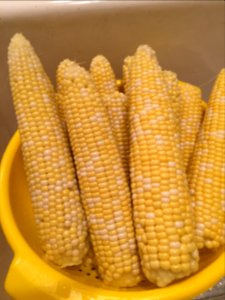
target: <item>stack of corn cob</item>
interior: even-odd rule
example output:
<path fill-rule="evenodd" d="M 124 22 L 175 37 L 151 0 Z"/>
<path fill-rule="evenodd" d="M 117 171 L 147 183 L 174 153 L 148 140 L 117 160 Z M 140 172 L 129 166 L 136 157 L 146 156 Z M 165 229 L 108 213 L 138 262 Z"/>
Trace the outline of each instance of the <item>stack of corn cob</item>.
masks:
<path fill-rule="evenodd" d="M 92 59 L 89 72 L 76 63 L 67 59 L 60 63 L 57 70 L 57 91 L 56 93 L 29 41 L 21 34 L 17 34 L 11 39 L 8 58 L 10 82 L 21 140 L 24 164 L 32 202 L 37 231 L 45 258 L 60 267 L 75 266 L 91 260 L 95 265 L 103 282 L 109 286 L 122 287 L 135 286 L 144 278 L 160 287 L 166 286 L 175 280 L 191 275 L 199 269 L 199 248 L 217 249 L 224 244 L 224 217 L 225 143 L 224 139 L 225 113 L 225 68 L 220 72 L 212 91 L 206 110 L 201 98 L 201 92 L 199 88 L 188 83 L 179 81 L 175 73 L 161 69 L 155 53 L 148 45 L 139 46 L 133 56 L 125 58 L 123 66 L 123 92 L 119 91 L 114 73 L 110 64 L 106 58 L 100 55 Z"/>

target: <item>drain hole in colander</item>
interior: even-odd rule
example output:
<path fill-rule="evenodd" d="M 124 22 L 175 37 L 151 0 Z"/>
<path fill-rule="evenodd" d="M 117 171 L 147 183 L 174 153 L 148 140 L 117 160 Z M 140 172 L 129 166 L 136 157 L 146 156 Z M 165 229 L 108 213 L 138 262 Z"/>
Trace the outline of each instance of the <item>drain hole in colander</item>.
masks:
<path fill-rule="evenodd" d="M 92 267 L 91 269 L 92 271 L 96 270 L 95 267 Z"/>
<path fill-rule="evenodd" d="M 99 276 L 95 276 L 96 279 L 100 279 L 100 277 Z"/>
<path fill-rule="evenodd" d="M 82 272 L 82 270 L 80 269 L 77 270 L 80 272 Z"/>
<path fill-rule="evenodd" d="M 92 275 L 90 273 L 86 273 L 87 277 L 88 276 Z"/>

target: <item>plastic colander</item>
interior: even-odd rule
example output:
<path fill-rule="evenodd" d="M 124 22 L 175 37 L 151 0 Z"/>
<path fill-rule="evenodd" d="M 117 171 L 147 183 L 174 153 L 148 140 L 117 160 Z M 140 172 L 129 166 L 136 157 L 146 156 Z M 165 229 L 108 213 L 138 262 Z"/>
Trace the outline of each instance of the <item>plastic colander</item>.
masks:
<path fill-rule="evenodd" d="M 138 287 L 118 290 L 104 286 L 98 278 L 96 271 L 92 268 L 78 268 L 58 269 L 42 259 L 42 254 L 36 236 L 34 223 L 27 185 L 25 177 L 21 154 L 19 133 L 17 131 L 9 143 L 2 160 L 0 178 L 0 217 L 3 230 L 10 245 L 14 253 L 14 257 L 8 272 L 5 284 L 6 290 L 14 299 L 25 300 L 50 300 L 52 299 L 85 300 L 175 300 L 190 299 L 196 295 L 206 290 L 213 285 L 224 276 L 225 255 L 222 248 L 215 252 L 207 252 L 201 253 L 200 270 L 195 274 L 190 277 L 174 283 L 164 288 L 156 288 L 155 286 L 145 283 L 141 283 Z"/>

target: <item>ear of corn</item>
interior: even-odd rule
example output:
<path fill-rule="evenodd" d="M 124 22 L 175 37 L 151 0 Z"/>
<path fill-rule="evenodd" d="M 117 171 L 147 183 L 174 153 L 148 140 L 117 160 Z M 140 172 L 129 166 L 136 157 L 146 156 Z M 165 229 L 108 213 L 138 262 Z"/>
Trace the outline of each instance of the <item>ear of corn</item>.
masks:
<path fill-rule="evenodd" d="M 57 88 L 57 92 L 55 96 L 56 97 L 56 101 L 59 113 L 59 116 L 64 127 L 66 126 L 64 115 L 63 106 L 63 100 L 61 94 L 61 87 L 62 77 L 63 79 L 65 69 L 69 63 L 69 61 L 65 60 L 64 69 L 60 68 L 57 69 L 56 76 Z"/>
<path fill-rule="evenodd" d="M 132 86 L 131 85 L 131 67 L 133 60 L 134 57 L 132 56 L 128 56 L 124 59 L 123 66 L 123 83 L 125 91 L 125 93 L 128 97 L 129 98 Z M 147 45 L 140 45 L 137 49 L 136 53 L 146 52 L 150 57 L 151 55 L 151 59 L 156 63 L 158 62 L 155 53 L 155 51 Z"/>
<path fill-rule="evenodd" d="M 223 69 L 219 74 L 214 86 L 206 110 L 202 125 L 196 142 L 195 149 L 192 159 L 189 173 L 190 189 L 194 199 L 195 210 L 196 228 L 195 232 L 196 234 L 197 244 L 199 248 L 217 248 L 224 244 L 225 190 L 225 69 Z"/>
<path fill-rule="evenodd" d="M 87 240 L 87 228 L 83 210 L 80 202 L 80 198 L 76 180 L 72 157 L 69 149 L 68 141 L 62 128 L 55 103 L 53 88 L 43 68 L 30 43 L 24 38 L 22 34 L 16 34 L 12 39 L 9 47 L 8 58 L 10 81 L 13 97 L 14 106 L 17 118 L 22 145 L 23 159 L 32 201 L 36 225 L 41 245 L 47 259 L 62 267 L 72 265 L 80 264 L 88 249 Z"/>
<path fill-rule="evenodd" d="M 130 68 L 132 60 L 132 56 L 128 56 L 124 59 L 123 66 L 123 73 L 122 78 L 123 76 L 122 80 L 124 88 L 125 93 L 129 99 L 130 78 Z"/>
<path fill-rule="evenodd" d="M 118 148 L 120 155 L 123 167 L 127 176 L 129 172 L 128 168 L 129 152 L 129 143 L 128 120 L 128 114 L 127 97 L 123 93 L 117 92 L 112 93 L 114 94 L 109 94 L 105 95 L 102 99 L 104 104 L 107 109 L 108 115 L 109 115 L 109 119 Z"/>
<path fill-rule="evenodd" d="M 97 89 L 100 96 L 103 97 L 107 94 L 112 94 L 116 91 L 118 91 L 115 74 L 114 73 L 109 61 L 102 55 L 96 55 L 98 56 L 94 57 L 91 63 L 90 70 L 91 75 L 93 79 L 94 84 L 95 84 Z"/>
<path fill-rule="evenodd" d="M 176 125 L 176 131 L 180 133 L 180 122 L 181 114 L 180 116 L 181 109 L 180 104 L 181 106 L 180 99 L 180 91 L 178 83 L 177 75 L 173 72 L 165 70 L 164 72 L 163 70 L 164 79 L 167 87 L 167 91 L 171 105 L 173 113 L 173 117 Z"/>
<path fill-rule="evenodd" d="M 65 116 L 76 164 L 78 177 L 82 195 L 82 199 L 87 217 L 90 234 L 94 250 L 99 272 L 105 284 L 119 287 L 136 285 L 140 280 L 140 272 L 132 220 L 131 202 L 128 184 L 122 165 L 120 157 L 106 110 L 102 103 L 101 99 L 89 75 L 85 70 L 74 63 L 70 62 L 71 66 L 66 68 L 62 84 L 63 88 L 64 106 Z M 62 62 L 58 68 L 63 68 L 66 62 Z"/>
<path fill-rule="evenodd" d="M 180 138 L 181 150 L 182 150 L 185 169 L 188 167 L 190 159 L 193 154 L 195 144 L 198 132 L 199 132 L 200 126 L 202 119 L 204 111 L 204 106 L 202 102 L 201 91 L 199 88 L 191 84 L 179 81 L 180 95 Z"/>
<path fill-rule="evenodd" d="M 186 177 L 182 162 L 178 138 L 175 134 L 175 123 L 170 116 L 170 103 L 164 81 L 164 77 L 155 57 L 154 51 L 145 46 L 139 47 L 132 61 L 130 73 L 130 166 L 134 216 L 136 235 L 143 272 L 150 281 L 162 287 L 177 279 L 190 275 L 198 269 L 198 252 L 194 241 L 192 213 L 190 203 L 190 199 Z"/>
<path fill-rule="evenodd" d="M 90 69 L 91 74 L 95 85 L 102 99 L 103 104 L 106 107 L 113 133 L 116 140 L 122 162 L 124 169 L 128 177 L 128 149 L 129 145 L 128 122 L 128 113 L 127 98 L 124 94 L 119 92 L 117 86 L 115 76 L 112 68 L 108 60 L 102 55 L 97 55 L 92 61 Z"/>

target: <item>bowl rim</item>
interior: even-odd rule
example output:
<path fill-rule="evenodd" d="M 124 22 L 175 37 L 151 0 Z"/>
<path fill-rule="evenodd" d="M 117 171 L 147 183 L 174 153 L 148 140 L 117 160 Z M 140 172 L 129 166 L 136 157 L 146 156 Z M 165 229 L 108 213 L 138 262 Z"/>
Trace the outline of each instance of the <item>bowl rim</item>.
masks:
<path fill-rule="evenodd" d="M 16 154 L 20 146 L 20 138 L 18 130 L 17 130 L 11 139 L 4 153 L 1 164 L 0 173 L 0 218 L 3 231 L 11 247 L 14 252 L 15 258 L 20 258 L 24 260 L 32 261 L 32 263 L 44 272 L 47 277 L 51 277 L 61 282 L 65 282 L 70 285 L 72 289 L 76 290 L 85 295 L 100 297 L 114 297 L 119 300 L 131 299 L 148 300 L 154 299 L 163 300 L 168 300 L 168 296 L 174 300 L 189 299 L 207 290 L 219 281 L 225 274 L 224 266 L 225 262 L 225 252 L 223 251 L 215 261 L 197 273 L 181 281 L 164 288 L 159 288 L 143 291 L 127 291 L 111 290 L 97 287 L 89 286 L 87 291 L 87 285 L 70 278 L 64 274 L 61 273 L 46 263 L 36 254 L 25 240 L 17 227 L 10 204 L 9 189 L 9 179 L 12 169 L 12 165 Z"/>

